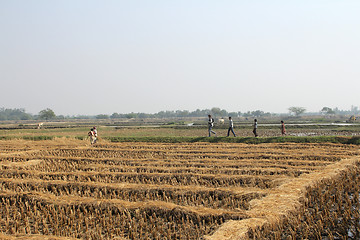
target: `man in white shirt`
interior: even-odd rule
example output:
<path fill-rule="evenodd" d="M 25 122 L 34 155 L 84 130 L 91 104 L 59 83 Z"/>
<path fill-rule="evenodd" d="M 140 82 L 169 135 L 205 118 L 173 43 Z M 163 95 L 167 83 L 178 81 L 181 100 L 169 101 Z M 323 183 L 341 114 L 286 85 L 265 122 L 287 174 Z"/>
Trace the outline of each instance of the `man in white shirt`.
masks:
<path fill-rule="evenodd" d="M 253 128 L 254 126 L 253 130 L 253 134 L 254 132 L 255 137 L 258 137 L 257 131 L 257 127 L 258 123 L 257 125 L 257 119 L 254 119 L 254 123 Z"/>
<path fill-rule="evenodd" d="M 215 138 L 216 136 L 216 131 L 215 133 L 212 129 L 214 125 L 214 120 L 211 115 L 208 115 L 209 118 L 208 123 L 208 127 L 209 137 L 211 137 L 211 133 L 215 134 Z"/>
<path fill-rule="evenodd" d="M 231 130 L 232 134 L 233 132 L 234 137 L 236 137 L 236 135 L 233 129 L 233 122 L 232 117 L 229 117 L 229 127 L 227 135 L 228 138 Z"/>

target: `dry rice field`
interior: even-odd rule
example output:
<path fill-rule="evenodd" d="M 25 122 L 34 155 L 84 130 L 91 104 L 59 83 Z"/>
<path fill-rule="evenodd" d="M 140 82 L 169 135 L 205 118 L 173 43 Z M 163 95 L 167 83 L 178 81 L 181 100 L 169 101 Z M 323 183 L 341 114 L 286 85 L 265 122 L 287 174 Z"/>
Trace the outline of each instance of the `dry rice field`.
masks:
<path fill-rule="evenodd" d="M 359 146 L 326 143 L 316 144 L 282 143 L 274 144 L 202 143 L 113 143 L 103 142 L 90 146 L 87 142 L 73 139 L 58 139 L 46 141 L 36 141 L 14 140 L 0 141 L 0 239 L 206 239 L 211 240 L 240 239 L 356 239 L 359 235 L 359 150 Z"/>

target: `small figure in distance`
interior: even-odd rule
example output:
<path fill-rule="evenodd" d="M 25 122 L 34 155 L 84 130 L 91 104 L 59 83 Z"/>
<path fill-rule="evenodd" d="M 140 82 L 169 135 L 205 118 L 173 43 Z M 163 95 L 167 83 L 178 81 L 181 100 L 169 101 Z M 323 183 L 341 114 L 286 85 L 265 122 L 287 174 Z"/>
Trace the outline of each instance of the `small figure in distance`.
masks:
<path fill-rule="evenodd" d="M 94 127 L 90 129 L 90 132 L 88 132 L 88 136 L 90 137 L 90 141 L 91 145 L 96 143 L 97 139 L 97 131 L 96 127 Z"/>
<path fill-rule="evenodd" d="M 216 136 L 216 131 L 215 133 L 212 129 L 214 125 L 214 120 L 211 115 L 208 115 L 209 120 L 208 121 L 208 127 L 209 137 L 211 137 L 211 133 L 215 134 L 215 138 Z"/>
<path fill-rule="evenodd" d="M 96 127 L 94 125 L 93 129 L 94 135 L 96 137 L 96 141 L 98 136 Z"/>
<path fill-rule="evenodd" d="M 232 134 L 233 132 L 234 137 L 236 137 L 236 135 L 233 129 L 233 122 L 232 117 L 229 117 L 229 127 L 227 135 L 228 138 L 231 130 Z"/>
<path fill-rule="evenodd" d="M 94 134 L 94 143 L 98 142 L 97 141 L 97 139 L 98 135 L 97 130 L 95 126 L 92 128 L 92 130 Z"/>
<path fill-rule="evenodd" d="M 90 139 L 90 144 L 92 145 L 94 142 L 94 138 L 95 138 L 93 129 L 91 128 L 89 132 L 88 131 L 88 135 Z"/>
<path fill-rule="evenodd" d="M 282 136 L 286 135 L 286 131 L 284 123 L 285 122 L 281 120 L 281 132 Z"/>
<path fill-rule="evenodd" d="M 254 119 L 253 130 L 253 134 L 254 132 L 255 137 L 258 137 L 257 131 L 257 127 L 258 123 L 257 125 L 257 119 Z"/>

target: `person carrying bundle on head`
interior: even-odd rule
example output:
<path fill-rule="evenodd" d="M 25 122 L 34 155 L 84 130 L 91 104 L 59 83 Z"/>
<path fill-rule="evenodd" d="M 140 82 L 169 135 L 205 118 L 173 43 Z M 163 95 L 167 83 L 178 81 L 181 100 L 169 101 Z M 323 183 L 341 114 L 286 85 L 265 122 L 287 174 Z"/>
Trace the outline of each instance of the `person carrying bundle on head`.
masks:
<path fill-rule="evenodd" d="M 89 138 L 90 136 L 90 143 L 92 144 L 96 143 L 97 137 L 97 131 L 95 126 L 93 129 L 92 127 L 88 133 Z"/>
<path fill-rule="evenodd" d="M 94 125 L 93 129 L 95 140 L 94 144 L 97 140 L 98 135 L 96 127 Z"/>

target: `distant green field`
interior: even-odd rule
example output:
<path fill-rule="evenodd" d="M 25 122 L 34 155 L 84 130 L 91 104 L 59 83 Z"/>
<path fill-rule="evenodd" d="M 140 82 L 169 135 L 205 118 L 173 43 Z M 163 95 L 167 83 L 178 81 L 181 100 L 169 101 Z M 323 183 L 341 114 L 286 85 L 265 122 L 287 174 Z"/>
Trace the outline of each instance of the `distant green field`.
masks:
<path fill-rule="evenodd" d="M 215 125 L 214 129 L 217 133 L 217 137 L 207 137 L 208 133 L 206 125 L 190 126 L 165 124 L 160 126 L 147 125 L 137 126 L 119 126 L 101 125 L 98 123 L 76 124 L 61 123 L 56 125 L 44 124 L 44 129 L 36 129 L 36 126 L 11 125 L 0 127 L 0 139 L 17 139 L 46 140 L 59 137 L 83 139 L 87 139 L 87 134 L 91 127 L 95 125 L 97 126 L 100 141 L 105 140 L 115 142 L 133 141 L 150 142 L 227 142 L 250 143 L 290 142 L 323 142 L 346 143 L 359 144 L 360 128 L 360 124 L 352 125 L 296 124 L 287 125 L 287 136 L 281 136 L 280 125 L 274 124 L 259 124 L 258 132 L 260 137 L 256 138 L 253 137 L 251 124 L 238 124 L 234 129 L 237 135 L 236 139 L 231 135 L 227 138 L 227 124 L 220 125 L 220 124 Z"/>
<path fill-rule="evenodd" d="M 104 139 L 114 142 L 162 142 L 166 143 L 189 142 L 211 142 L 215 143 L 217 142 L 240 143 L 256 144 L 265 143 L 283 143 L 287 142 L 302 143 L 322 143 L 326 142 L 347 144 L 351 144 L 360 145 L 360 137 L 321 136 L 307 137 L 301 137 L 287 136 L 285 137 L 260 137 L 256 138 L 252 137 L 238 137 L 234 138 L 226 137 L 107 137 Z"/>

